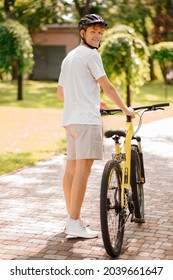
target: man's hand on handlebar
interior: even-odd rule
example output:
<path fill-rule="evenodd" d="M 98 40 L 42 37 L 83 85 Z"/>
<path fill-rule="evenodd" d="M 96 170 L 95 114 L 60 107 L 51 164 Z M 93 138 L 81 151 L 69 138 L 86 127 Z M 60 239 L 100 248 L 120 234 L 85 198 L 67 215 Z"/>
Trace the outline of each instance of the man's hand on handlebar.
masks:
<path fill-rule="evenodd" d="M 101 100 L 100 101 L 100 109 L 104 109 L 102 110 L 106 109 L 104 110 L 108 109 L 108 107 L 105 101 Z"/>
<path fill-rule="evenodd" d="M 135 118 L 135 114 L 133 108 L 129 107 L 127 107 L 127 109 L 124 113 L 132 118 Z"/>

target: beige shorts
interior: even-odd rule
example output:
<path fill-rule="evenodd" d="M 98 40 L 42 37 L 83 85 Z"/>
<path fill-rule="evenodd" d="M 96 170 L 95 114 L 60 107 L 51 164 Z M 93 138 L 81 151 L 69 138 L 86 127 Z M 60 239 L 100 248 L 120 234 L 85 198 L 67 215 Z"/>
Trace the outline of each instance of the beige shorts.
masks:
<path fill-rule="evenodd" d="M 103 157 L 102 128 L 100 125 L 77 124 L 76 124 L 71 124 L 71 125 L 64 127 L 66 128 L 67 144 L 67 159 L 69 160 L 84 159 L 102 159 Z"/>

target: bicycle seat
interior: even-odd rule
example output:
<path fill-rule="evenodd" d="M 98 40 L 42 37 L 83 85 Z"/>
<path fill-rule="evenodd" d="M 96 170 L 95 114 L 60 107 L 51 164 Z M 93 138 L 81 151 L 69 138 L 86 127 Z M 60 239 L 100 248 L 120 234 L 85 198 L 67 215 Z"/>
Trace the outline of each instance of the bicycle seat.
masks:
<path fill-rule="evenodd" d="M 115 135 L 119 136 L 120 137 L 126 137 L 126 131 L 122 130 L 109 130 L 107 131 L 106 131 L 104 135 L 105 135 L 106 138 L 109 138 L 114 136 Z"/>

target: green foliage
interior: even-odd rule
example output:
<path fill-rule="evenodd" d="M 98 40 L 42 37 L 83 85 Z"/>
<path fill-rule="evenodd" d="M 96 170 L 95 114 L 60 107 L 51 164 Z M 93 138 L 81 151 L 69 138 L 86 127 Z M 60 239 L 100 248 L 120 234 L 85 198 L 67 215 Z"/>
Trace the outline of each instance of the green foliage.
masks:
<path fill-rule="evenodd" d="M 142 40 L 139 39 L 136 35 L 134 29 L 129 27 L 125 25 L 119 25 L 121 26 L 116 26 L 109 30 L 107 34 L 100 50 L 103 61 L 104 66 L 107 73 L 111 81 L 117 85 L 130 85 L 132 89 L 137 89 L 138 87 L 143 85 L 146 80 L 149 80 L 149 66 L 148 62 L 149 52 L 147 47 Z"/>
<path fill-rule="evenodd" d="M 161 42 L 159 43 L 154 45 L 150 47 L 151 51 L 151 56 L 152 54 L 153 59 L 156 59 L 160 61 L 173 61 L 173 42 Z"/>
<path fill-rule="evenodd" d="M 46 24 L 56 23 L 59 16 L 59 2 L 61 1 L 53 0 L 41 0 L 37 1 L 25 0 L 12 0 L 8 1 L 9 9 L 9 10 L 15 19 L 17 20 L 22 24 L 28 27 L 28 29 L 32 32 L 39 28 L 44 26 Z M 0 0 L 0 21 L 4 21 L 5 20 L 7 16 L 6 15 L 7 12 L 4 4 L 4 0 Z"/>
<path fill-rule="evenodd" d="M 172 74 L 170 79 L 169 74 L 172 70 L 173 72 L 173 42 L 161 42 L 159 43 L 154 45 L 150 47 L 152 58 L 159 61 L 160 66 L 165 83 L 171 83 L 172 78 Z"/>
<path fill-rule="evenodd" d="M 57 0 L 42 0 L 36 1 L 24 0 L 26 1 L 21 0 L 17 0 L 13 8 L 13 12 L 18 20 L 19 20 L 19 22 L 28 27 L 28 29 L 32 32 L 36 30 L 38 28 L 42 27 L 46 24 L 50 24 L 54 22 L 57 22 L 57 12 L 58 8 L 57 4 Z"/>
<path fill-rule="evenodd" d="M 8 73 L 12 71 L 12 66 L 16 64 L 17 62 L 19 74 L 20 73 L 24 73 L 25 72 L 29 73 L 33 70 L 32 69 L 34 63 L 33 60 L 33 51 L 31 38 L 26 28 L 18 22 L 14 20 L 10 19 L 0 23 L 0 69 L 2 69 L 7 73 Z"/>

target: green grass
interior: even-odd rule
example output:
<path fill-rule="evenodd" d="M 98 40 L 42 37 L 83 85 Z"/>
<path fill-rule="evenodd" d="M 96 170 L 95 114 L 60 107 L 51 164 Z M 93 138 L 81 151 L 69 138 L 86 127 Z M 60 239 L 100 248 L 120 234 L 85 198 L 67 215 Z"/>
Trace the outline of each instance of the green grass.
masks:
<path fill-rule="evenodd" d="M 164 85 L 162 82 L 154 81 L 146 84 L 141 88 L 139 93 L 134 96 L 134 99 L 132 96 L 132 103 L 138 103 L 145 105 L 154 103 L 167 102 L 173 103 L 173 85 Z"/>
<path fill-rule="evenodd" d="M 57 84 L 56 82 L 38 81 L 24 81 L 23 86 L 23 100 L 21 101 L 17 101 L 17 84 L 14 80 L 13 82 L 0 82 L 0 106 L 11 107 L 32 108 L 45 109 L 47 108 L 58 109 L 62 108 L 63 104 L 63 102 L 57 99 Z"/>
<path fill-rule="evenodd" d="M 0 175 L 11 172 L 11 171 L 19 169 L 27 165 L 31 165 L 35 163 L 35 162 L 40 160 L 40 157 L 36 157 L 35 159 L 33 152 L 24 152 L 18 153 L 6 152 L 5 154 L 1 154 L 0 159 L 0 163 L 1 167 L 0 171 Z"/>
<path fill-rule="evenodd" d="M 131 106 L 148 105 L 156 103 L 167 102 L 173 103 L 173 85 L 164 85 L 163 82 L 159 81 L 154 81 L 146 83 L 143 87 L 141 87 L 137 93 L 131 93 Z M 104 95 L 106 94 L 102 94 L 102 99 L 104 99 L 107 103 L 109 107 L 113 108 L 114 106 L 114 104 Z M 124 101 L 126 101 L 126 94 L 124 89 L 119 89 L 119 92 L 121 96 L 122 96 Z"/>
<path fill-rule="evenodd" d="M 59 139 L 57 143 L 57 148 L 55 149 L 51 148 L 53 149 L 38 150 L 40 149 L 27 152 L 20 152 L 16 153 L 12 152 L 8 152 L 0 153 L 0 175 L 2 175 L 24 167 L 30 165 L 32 165 L 40 161 L 46 160 L 51 158 L 52 157 L 65 152 L 66 148 L 66 143 L 65 139 Z"/>
<path fill-rule="evenodd" d="M 24 81 L 23 88 L 23 93 L 24 101 L 17 101 L 17 86 L 16 82 L 0 82 L 0 107 L 12 107 L 27 108 L 50 109 L 62 109 L 63 105 L 63 102 L 57 99 L 56 93 L 57 89 L 57 82 L 37 81 Z M 2 174 L 13 171 L 25 166 L 36 163 L 38 161 L 47 159 L 53 156 L 65 151 L 65 146 L 66 142 L 65 139 L 60 139 L 58 143 L 58 149 L 55 144 L 55 146 L 51 148 L 45 146 L 45 150 L 41 150 L 38 143 L 38 150 L 28 151 L 24 151 L 16 153 L 3 151 L 1 149 L 0 162 L 0 174 Z M 144 105 L 149 104 L 155 103 L 168 102 L 173 103 L 173 87 L 172 85 L 165 87 L 162 81 L 154 81 L 146 84 L 141 88 L 139 94 L 132 94 L 132 106 Z M 110 107 L 115 107 L 108 99 L 104 94 L 102 98 L 107 101 Z M 7 127 L 9 125 L 7 116 L 7 123 Z M 125 101 L 125 94 L 123 94 L 124 99 Z M 120 91 L 121 94 L 124 91 Z"/>

